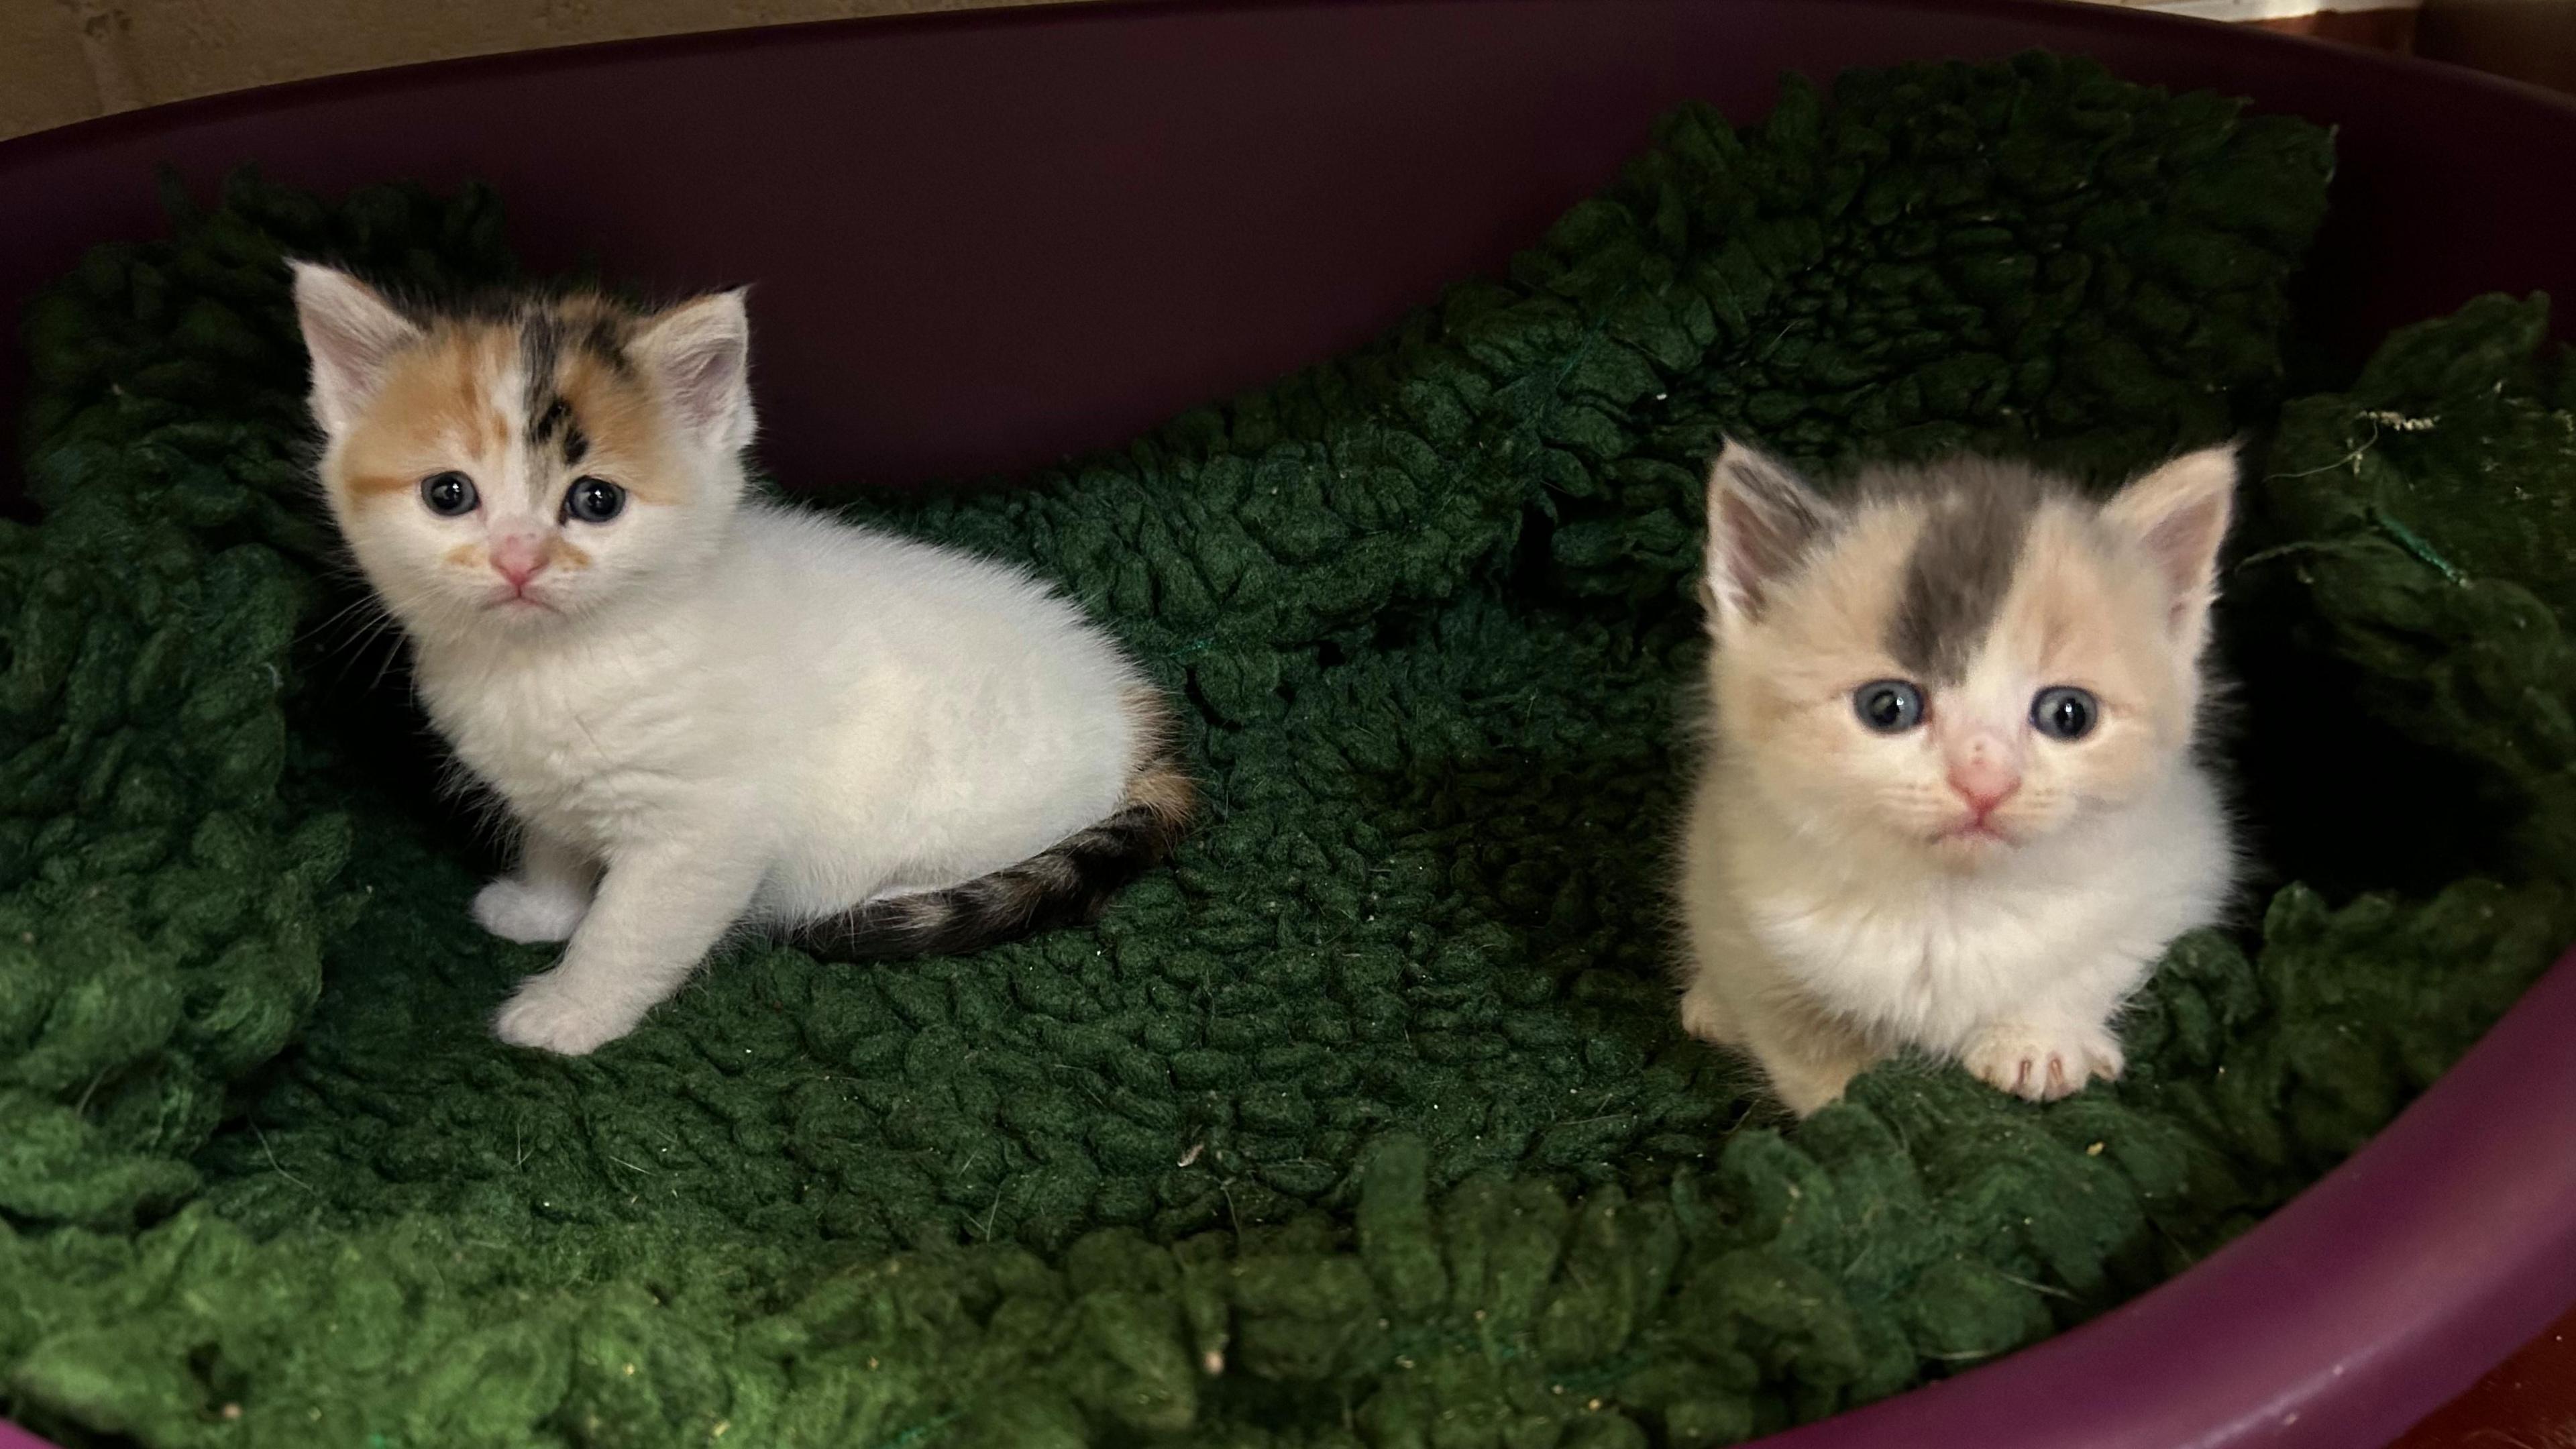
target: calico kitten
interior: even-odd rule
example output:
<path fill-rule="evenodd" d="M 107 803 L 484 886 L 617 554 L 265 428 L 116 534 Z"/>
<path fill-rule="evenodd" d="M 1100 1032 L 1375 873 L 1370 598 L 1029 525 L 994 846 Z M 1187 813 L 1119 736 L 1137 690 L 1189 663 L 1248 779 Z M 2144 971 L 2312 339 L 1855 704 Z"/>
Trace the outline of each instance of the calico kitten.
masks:
<path fill-rule="evenodd" d="M 1802 1117 L 1838 1097 L 1855 1072 L 1904 1048 L 1958 1060 L 1992 1086 L 2032 1099 L 2056 1099 L 2123 1070 L 2110 1019 L 2179 933 L 2213 921 L 2229 894 L 2237 860 L 2217 786 L 2193 753 L 2218 552 L 2229 522 L 2237 468 L 2232 448 L 2197 451 L 2154 469 L 2098 505 L 2064 482 L 2011 463 L 1968 459 L 1926 469 L 1873 469 L 1830 502 L 1771 457 L 1729 441 L 1711 471 L 1705 592 L 1711 637 L 1709 751 L 1687 823 L 1680 895 L 1690 954 L 1680 1012 L 1689 1032 L 1751 1053 L 1784 1103 Z"/>
<path fill-rule="evenodd" d="M 521 831 L 519 868 L 475 897 L 473 919 L 508 940 L 570 943 L 559 966 L 525 980 L 494 1023 L 506 1042 L 580 1055 L 628 1032 L 739 925 L 798 930 L 857 956 L 954 952 L 1095 914 L 1117 888 L 1170 850 L 1191 808 L 1192 786 L 1169 750 L 1164 706 L 1127 657 L 1073 605 L 1021 570 L 749 499 L 742 456 L 754 433 L 744 296 L 732 291 L 643 315 L 596 296 L 526 297 L 466 313 L 404 310 L 344 273 L 300 263 L 294 274 L 329 506 L 368 581 L 407 634 L 427 714 L 469 772 L 499 795 Z"/>

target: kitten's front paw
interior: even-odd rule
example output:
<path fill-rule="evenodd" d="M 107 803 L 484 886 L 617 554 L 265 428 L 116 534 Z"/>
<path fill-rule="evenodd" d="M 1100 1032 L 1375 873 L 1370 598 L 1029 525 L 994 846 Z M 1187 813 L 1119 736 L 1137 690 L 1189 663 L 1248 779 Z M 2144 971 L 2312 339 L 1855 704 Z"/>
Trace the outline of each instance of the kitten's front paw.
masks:
<path fill-rule="evenodd" d="M 1987 1027 L 1969 1046 L 1961 1059 L 1969 1071 L 1997 1089 L 2035 1101 L 2053 1101 L 2079 1092 L 2091 1079 L 2116 1080 L 2125 1066 L 2119 1043 L 2105 1027 L 2005 1022 Z"/>
<path fill-rule="evenodd" d="M 1679 998 L 1680 1023 L 1688 1034 L 1704 1041 L 1722 1045 L 1735 1045 L 1739 1039 L 1730 1015 L 1717 995 L 1703 984 L 1696 982 Z"/>
<path fill-rule="evenodd" d="M 469 913 L 478 925 L 495 936 L 525 945 L 567 941 L 586 915 L 590 905 L 589 893 L 535 885 L 516 877 L 502 877 L 489 882 L 475 897 Z"/>
<path fill-rule="evenodd" d="M 495 1035 L 509 1044 L 573 1056 L 584 1055 L 630 1032 L 642 1018 L 642 1011 L 576 988 L 560 968 L 526 978 L 494 1019 Z"/>

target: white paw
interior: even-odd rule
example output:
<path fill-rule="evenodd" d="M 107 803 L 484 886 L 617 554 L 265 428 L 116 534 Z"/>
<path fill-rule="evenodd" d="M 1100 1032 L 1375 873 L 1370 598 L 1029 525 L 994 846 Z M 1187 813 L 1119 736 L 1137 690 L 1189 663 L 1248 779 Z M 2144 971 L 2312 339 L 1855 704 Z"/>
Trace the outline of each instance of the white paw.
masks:
<path fill-rule="evenodd" d="M 1699 984 L 1694 984 L 1680 998 L 1680 1021 L 1685 1031 L 1693 1037 L 1717 1044 L 1733 1044 L 1736 1040 L 1730 1017 L 1716 993 Z"/>
<path fill-rule="evenodd" d="M 2118 1042 L 2105 1027 L 2004 1021 L 1987 1027 L 1970 1043 L 1961 1060 L 1969 1071 L 1997 1089 L 2035 1101 L 2053 1101 L 2081 1091 L 2091 1079 L 2116 1080 L 2125 1066 Z"/>
<path fill-rule="evenodd" d="M 1765 1069 L 1775 1097 L 1798 1119 L 1803 1120 L 1842 1098 L 1854 1073 L 1828 1070 L 1816 1071 L 1790 1068 L 1780 1063 L 1765 1063 Z"/>
<path fill-rule="evenodd" d="M 469 912 L 477 924 L 494 935 L 523 945 L 567 941 L 588 913 L 590 899 L 587 892 L 535 886 L 517 877 L 501 877 L 487 884 L 474 898 Z"/>
<path fill-rule="evenodd" d="M 495 1035 L 509 1044 L 573 1056 L 583 1055 L 630 1032 L 641 1021 L 643 1010 L 607 996 L 581 990 L 566 981 L 564 971 L 557 969 L 526 978 L 508 1003 L 501 1008 L 494 1020 Z"/>

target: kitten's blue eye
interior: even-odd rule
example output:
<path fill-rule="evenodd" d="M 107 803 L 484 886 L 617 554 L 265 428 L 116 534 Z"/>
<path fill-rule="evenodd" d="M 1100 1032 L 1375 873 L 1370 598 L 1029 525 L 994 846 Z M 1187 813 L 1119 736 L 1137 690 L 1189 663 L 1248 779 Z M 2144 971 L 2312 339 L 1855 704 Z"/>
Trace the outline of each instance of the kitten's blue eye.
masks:
<path fill-rule="evenodd" d="M 433 513 L 443 517 L 459 517 L 473 512 L 479 504 L 479 496 L 472 481 L 462 473 L 450 471 L 435 474 L 423 480 L 420 491 L 423 502 Z"/>
<path fill-rule="evenodd" d="M 626 499 L 626 489 L 605 480 L 591 477 L 584 477 L 575 481 L 565 497 L 563 511 L 566 518 L 595 524 L 607 522 L 622 512 Z"/>
<path fill-rule="evenodd" d="M 2031 714 L 2032 725 L 2043 735 L 2063 741 L 2077 740 L 2090 733 L 2098 721 L 2100 710 L 2096 698 L 2083 689 L 2067 686 L 2045 688 L 2035 696 Z"/>
<path fill-rule="evenodd" d="M 1855 712 L 1863 724 L 1875 731 L 1891 734 L 1901 733 L 1916 727 L 1923 719 L 1924 703 L 1920 689 L 1912 683 L 1899 680 L 1880 680 L 1860 686 L 1853 694 Z"/>

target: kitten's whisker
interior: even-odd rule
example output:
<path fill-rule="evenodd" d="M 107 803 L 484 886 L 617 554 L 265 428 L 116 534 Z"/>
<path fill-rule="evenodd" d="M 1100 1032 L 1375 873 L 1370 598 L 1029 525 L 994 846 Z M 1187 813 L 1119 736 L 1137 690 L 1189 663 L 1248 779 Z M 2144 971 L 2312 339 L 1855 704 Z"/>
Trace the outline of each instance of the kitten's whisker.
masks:
<path fill-rule="evenodd" d="M 369 685 L 369 691 L 373 692 L 381 687 L 387 674 L 393 665 L 400 657 L 401 651 L 398 637 L 391 646 L 387 648 L 376 672 Z"/>
<path fill-rule="evenodd" d="M 318 622 L 309 626 L 295 638 L 294 643 L 300 645 L 326 632 L 353 614 L 368 609 L 381 610 L 381 604 L 370 594 L 361 594 Z"/>

